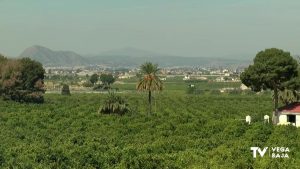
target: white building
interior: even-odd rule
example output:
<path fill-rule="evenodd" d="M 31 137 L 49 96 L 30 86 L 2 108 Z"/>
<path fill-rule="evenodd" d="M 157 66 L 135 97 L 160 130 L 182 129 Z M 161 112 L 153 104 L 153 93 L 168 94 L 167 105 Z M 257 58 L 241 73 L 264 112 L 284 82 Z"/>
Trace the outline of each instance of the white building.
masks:
<path fill-rule="evenodd" d="M 222 73 L 229 73 L 229 70 L 228 69 L 224 69 L 223 68 Z"/>
<path fill-rule="evenodd" d="M 278 116 L 279 114 L 279 120 L 278 125 L 292 125 L 298 127 L 300 127 L 300 102 L 296 102 L 280 108 L 279 109 Z"/>
<path fill-rule="evenodd" d="M 207 80 L 207 77 L 201 76 L 200 77 L 196 77 L 197 80 Z"/>
<path fill-rule="evenodd" d="M 188 75 L 187 75 L 182 79 L 185 80 L 190 80 L 190 76 Z"/>
<path fill-rule="evenodd" d="M 224 82 L 225 81 L 224 77 L 220 76 L 222 77 L 217 77 L 215 81 L 218 82 Z"/>
<path fill-rule="evenodd" d="M 136 76 L 134 74 L 130 74 L 126 72 L 127 73 L 125 73 L 121 75 L 120 74 L 118 78 L 121 79 L 128 79 Z"/>

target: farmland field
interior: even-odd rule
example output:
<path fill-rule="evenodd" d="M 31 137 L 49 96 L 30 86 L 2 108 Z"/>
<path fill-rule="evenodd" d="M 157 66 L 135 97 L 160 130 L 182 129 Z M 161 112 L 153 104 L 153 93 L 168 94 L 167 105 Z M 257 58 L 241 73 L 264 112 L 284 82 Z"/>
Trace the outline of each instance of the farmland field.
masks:
<path fill-rule="evenodd" d="M 45 104 L 23 104 L 7 101 L 0 101 L 0 167 L 6 168 L 146 168 L 224 168 L 296 168 L 300 166 L 300 130 L 293 127 L 281 126 L 275 126 L 263 123 L 263 115 L 267 114 L 271 115 L 272 109 L 271 95 L 190 95 L 179 92 L 174 93 L 169 92 L 155 93 L 153 106 L 154 114 L 147 115 L 146 95 L 142 93 L 133 93 L 119 94 L 128 101 L 131 111 L 123 116 L 98 114 L 98 109 L 102 106 L 107 94 L 73 94 L 69 97 L 56 94 L 45 94 Z M 290 147 L 289 158 L 285 159 L 275 159 L 264 157 L 253 158 L 250 150 L 252 146 L 263 147 Z M 244 118 L 248 114 L 252 116 L 253 123 L 249 125 L 244 122 Z"/>
<path fill-rule="evenodd" d="M 167 80 L 169 81 L 164 82 L 164 88 L 166 88 L 168 92 L 169 91 L 185 91 L 188 85 L 188 84 L 192 84 L 196 85 L 199 89 L 206 90 L 211 90 L 229 87 L 234 87 L 236 88 L 240 87 L 241 83 L 239 82 L 205 82 L 207 81 L 200 82 L 202 81 L 196 82 L 192 82 L 179 80 L 177 81 L 173 81 Z M 114 84 L 113 87 L 116 87 L 122 90 L 135 90 L 136 84 L 136 82 L 127 82 L 123 84 Z"/>
<path fill-rule="evenodd" d="M 232 0 L 224 1 L 195 0 L 191 1 L 177 0 L 150 0 L 146 1 L 132 0 L 110 1 L 32 0 L 26 1 L 0 0 L 1 13 L 0 20 L 0 169 L 300 169 L 300 46 L 300 16 L 300 0 L 287 1 L 279 0 Z"/>

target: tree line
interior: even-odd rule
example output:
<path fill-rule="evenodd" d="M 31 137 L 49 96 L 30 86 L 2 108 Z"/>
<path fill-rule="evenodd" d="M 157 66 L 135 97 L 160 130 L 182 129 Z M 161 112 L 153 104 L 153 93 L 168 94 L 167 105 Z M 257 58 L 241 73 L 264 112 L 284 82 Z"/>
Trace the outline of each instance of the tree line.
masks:
<path fill-rule="evenodd" d="M 246 68 L 240 77 L 242 83 L 251 88 L 253 91 L 258 92 L 264 90 L 273 90 L 274 109 L 273 120 L 275 124 L 278 120 L 277 112 L 280 100 L 283 104 L 288 104 L 299 100 L 299 96 L 297 92 L 300 88 L 300 73 L 298 62 L 293 58 L 289 52 L 275 48 L 271 48 L 258 52 L 253 61 L 253 64 Z M 1 55 L 0 56 L 0 94 L 3 98 L 23 102 L 35 102 L 40 103 L 44 102 L 43 95 L 45 91 L 44 86 L 44 70 L 41 63 L 28 58 L 14 59 L 9 59 Z M 157 75 L 159 70 L 158 65 L 150 62 L 146 62 L 140 66 L 139 80 L 135 88 L 139 91 L 146 91 L 148 94 L 149 114 L 152 112 L 152 91 L 161 91 L 163 88 L 163 84 Z M 95 74 L 90 77 L 89 81 L 95 88 L 95 85 L 98 80 L 102 81 L 103 85 L 109 88 L 109 86 L 115 82 L 115 78 L 110 74 L 103 74 L 100 76 Z"/>

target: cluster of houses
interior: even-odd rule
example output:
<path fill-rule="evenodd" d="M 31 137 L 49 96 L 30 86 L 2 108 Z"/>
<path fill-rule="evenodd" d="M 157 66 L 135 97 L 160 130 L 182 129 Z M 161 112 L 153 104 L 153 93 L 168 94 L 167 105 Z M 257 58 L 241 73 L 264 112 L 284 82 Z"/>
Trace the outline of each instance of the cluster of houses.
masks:
<path fill-rule="evenodd" d="M 208 80 L 208 78 L 209 76 L 211 80 L 215 82 L 238 82 L 240 81 L 239 76 L 239 71 L 235 70 L 236 71 L 232 71 L 228 69 L 205 69 L 205 71 L 204 72 L 202 68 L 199 74 L 199 72 L 188 72 L 184 75 L 183 80 L 192 80 L 190 79 L 199 80 Z"/>
<path fill-rule="evenodd" d="M 129 79 L 135 77 L 139 72 L 139 68 L 120 68 L 116 69 L 107 67 L 88 66 L 86 67 L 45 67 L 46 76 L 49 80 L 46 85 L 49 89 L 54 90 L 60 88 L 59 81 L 61 79 L 60 77 L 64 76 L 73 77 L 72 81 L 75 81 L 77 85 L 75 85 L 76 88 L 81 86 L 86 83 L 87 79 L 94 74 L 98 74 L 98 75 L 103 73 L 108 74 L 112 74 L 121 81 L 125 79 Z M 232 70 L 220 68 L 208 68 L 188 67 L 184 68 L 180 67 L 176 68 L 172 67 L 173 68 L 161 68 L 159 74 L 160 80 L 165 81 L 168 79 L 166 78 L 182 77 L 182 81 L 193 80 L 211 81 L 218 82 L 239 82 L 239 73 L 238 75 L 239 70 Z M 222 92 L 226 92 L 235 89 L 228 88 L 224 88 L 219 90 Z M 59 84 L 50 83 L 51 79 L 57 82 Z"/>
<path fill-rule="evenodd" d="M 240 69 L 231 70 L 222 68 L 211 68 L 191 67 L 175 67 L 170 68 L 161 68 L 159 74 L 164 77 L 173 76 L 184 76 L 183 80 L 197 79 L 198 80 L 207 80 L 207 77 L 211 76 L 215 78 L 217 82 L 228 81 L 237 81 L 240 73 Z M 98 74 L 104 72 L 108 73 L 112 73 L 120 79 L 126 79 L 134 77 L 139 72 L 139 68 L 121 68 L 115 69 L 115 68 L 91 66 L 84 67 L 45 67 L 46 73 L 48 75 L 66 75 L 75 74 L 79 76 L 89 76 L 96 73 Z"/>

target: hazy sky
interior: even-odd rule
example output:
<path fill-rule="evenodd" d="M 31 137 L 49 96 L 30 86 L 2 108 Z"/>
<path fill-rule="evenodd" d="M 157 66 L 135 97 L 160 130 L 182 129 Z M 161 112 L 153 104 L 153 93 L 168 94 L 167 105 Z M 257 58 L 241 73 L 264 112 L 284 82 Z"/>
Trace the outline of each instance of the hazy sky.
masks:
<path fill-rule="evenodd" d="M 41 45 L 56 50 L 71 50 L 83 54 L 97 54 L 103 51 L 127 47 L 132 47 L 167 54 L 185 56 L 230 57 L 245 57 L 252 58 L 260 50 L 271 47 L 278 47 L 289 51 L 293 54 L 300 54 L 300 0 L 174 0 L 47 0 L 0 0 L 0 52 L 6 55 L 17 56 L 26 48 L 33 45 Z"/>

